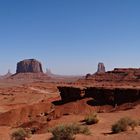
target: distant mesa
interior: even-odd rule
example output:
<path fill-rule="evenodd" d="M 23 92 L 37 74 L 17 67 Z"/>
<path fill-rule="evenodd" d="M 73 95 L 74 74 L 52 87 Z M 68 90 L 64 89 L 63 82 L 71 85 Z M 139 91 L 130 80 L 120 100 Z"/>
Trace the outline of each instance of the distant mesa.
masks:
<path fill-rule="evenodd" d="M 105 68 L 104 63 L 100 63 L 102 62 L 98 63 L 98 66 L 97 73 L 105 73 L 106 72 Z"/>
<path fill-rule="evenodd" d="M 25 60 L 18 62 L 17 65 L 16 73 L 43 73 L 42 64 L 38 61 L 35 59 L 25 59 Z"/>

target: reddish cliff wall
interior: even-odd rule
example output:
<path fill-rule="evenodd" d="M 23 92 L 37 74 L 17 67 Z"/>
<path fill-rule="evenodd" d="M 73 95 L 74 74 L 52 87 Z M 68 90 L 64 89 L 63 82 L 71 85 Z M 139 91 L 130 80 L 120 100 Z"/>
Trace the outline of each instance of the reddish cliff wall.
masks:
<path fill-rule="evenodd" d="M 80 88 L 72 87 L 58 87 L 58 88 L 60 92 L 60 94 L 62 101 L 68 102 L 66 101 L 74 101 L 80 99 L 81 99 L 82 96 L 82 92 Z"/>
<path fill-rule="evenodd" d="M 132 103 L 140 99 L 140 90 L 138 89 L 130 89 L 120 88 L 116 88 L 110 89 L 112 88 L 107 88 L 91 87 L 83 89 L 72 87 L 58 87 L 59 91 L 60 91 L 60 95 L 63 101 L 67 102 L 72 101 L 79 100 L 83 98 L 92 97 L 97 105 L 101 105 L 105 104 L 114 105 L 112 106 L 119 105 L 125 103 Z"/>

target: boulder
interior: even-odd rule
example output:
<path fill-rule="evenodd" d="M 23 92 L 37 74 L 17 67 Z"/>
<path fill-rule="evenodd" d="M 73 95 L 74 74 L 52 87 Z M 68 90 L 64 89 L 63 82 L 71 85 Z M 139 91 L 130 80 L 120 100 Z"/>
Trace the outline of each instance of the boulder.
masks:
<path fill-rule="evenodd" d="M 33 73 L 43 73 L 42 66 L 42 64 L 38 61 L 34 59 L 27 59 L 22 61 L 21 61 L 17 63 L 17 68 L 16 73 L 30 73 L 28 72 Z"/>

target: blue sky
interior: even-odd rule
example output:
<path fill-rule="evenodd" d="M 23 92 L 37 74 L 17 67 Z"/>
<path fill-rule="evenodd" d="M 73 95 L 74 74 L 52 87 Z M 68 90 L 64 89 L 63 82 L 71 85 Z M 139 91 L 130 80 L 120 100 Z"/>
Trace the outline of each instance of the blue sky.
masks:
<path fill-rule="evenodd" d="M 16 63 L 22 59 L 31 58 L 35 58 L 42 62 L 44 70 L 47 68 L 51 69 L 53 73 L 62 74 L 80 74 L 93 73 L 96 71 L 98 62 L 104 62 L 108 71 L 116 67 L 140 67 L 140 54 L 139 56 L 140 48 L 140 0 L 0 0 L 0 70 L 0 74 L 5 74 L 9 68 L 14 74 L 16 67 Z"/>

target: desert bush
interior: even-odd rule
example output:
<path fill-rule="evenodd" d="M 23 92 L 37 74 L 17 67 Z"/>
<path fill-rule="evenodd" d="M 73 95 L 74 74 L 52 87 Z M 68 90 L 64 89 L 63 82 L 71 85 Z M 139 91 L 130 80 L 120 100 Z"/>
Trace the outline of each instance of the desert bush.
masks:
<path fill-rule="evenodd" d="M 135 127 L 139 126 L 138 125 L 138 121 L 134 120 L 130 119 L 132 120 L 130 120 L 128 125 L 130 126 L 132 130 L 135 130 Z"/>
<path fill-rule="evenodd" d="M 140 119 L 137 120 L 137 125 L 140 126 Z"/>
<path fill-rule="evenodd" d="M 91 113 L 90 114 L 86 116 L 84 120 L 87 125 L 90 125 L 95 124 L 99 122 L 99 120 L 97 116 L 97 113 L 93 112 Z"/>
<path fill-rule="evenodd" d="M 87 127 L 76 124 L 67 124 L 63 125 L 59 125 L 50 130 L 53 136 L 52 140 L 72 140 L 76 139 L 74 137 L 74 135 L 81 133 L 87 135 L 91 134 L 90 133 L 89 129 Z"/>
<path fill-rule="evenodd" d="M 23 128 L 19 128 L 11 134 L 11 139 L 14 140 L 25 140 L 25 138 L 29 137 L 29 133 L 27 133 Z"/>
<path fill-rule="evenodd" d="M 112 125 L 112 132 L 114 133 L 118 133 L 123 131 L 127 131 L 128 127 L 132 127 L 131 128 L 133 131 L 137 125 L 137 121 L 134 120 L 128 117 L 123 117 L 125 118 L 122 118 L 116 122 L 116 123 Z"/>

